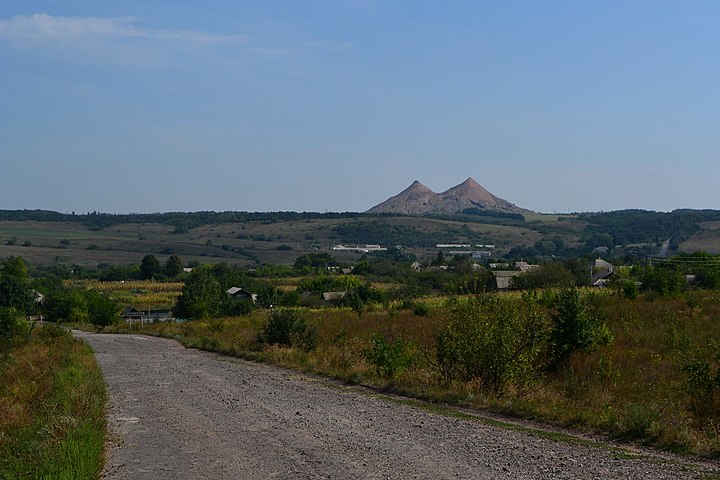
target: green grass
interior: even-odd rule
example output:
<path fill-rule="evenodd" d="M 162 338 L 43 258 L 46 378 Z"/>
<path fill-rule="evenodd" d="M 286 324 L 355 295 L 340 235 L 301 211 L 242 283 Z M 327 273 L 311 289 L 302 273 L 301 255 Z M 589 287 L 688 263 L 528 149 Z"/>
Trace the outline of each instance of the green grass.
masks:
<path fill-rule="evenodd" d="M 106 398 L 105 384 L 91 349 L 83 342 L 73 339 L 69 333 L 51 326 L 37 330 L 29 342 L 16 346 L 3 357 L 0 367 L 0 479 L 32 478 L 45 479 L 96 479 L 103 465 L 103 451 L 106 427 L 104 410 Z"/>

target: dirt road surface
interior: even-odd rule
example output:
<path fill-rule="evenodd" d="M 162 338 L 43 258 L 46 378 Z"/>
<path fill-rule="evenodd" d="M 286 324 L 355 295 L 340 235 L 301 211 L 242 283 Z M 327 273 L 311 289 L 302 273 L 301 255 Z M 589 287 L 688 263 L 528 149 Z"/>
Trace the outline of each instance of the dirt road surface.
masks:
<path fill-rule="evenodd" d="M 109 387 L 109 441 L 104 478 L 111 479 L 589 479 L 660 479 L 703 478 L 703 468 L 618 452 L 613 449 L 565 443 L 476 421 L 437 414 L 343 385 L 267 365 L 258 364 L 182 347 L 176 341 L 137 335 L 105 335 L 74 332 L 92 346 Z"/>

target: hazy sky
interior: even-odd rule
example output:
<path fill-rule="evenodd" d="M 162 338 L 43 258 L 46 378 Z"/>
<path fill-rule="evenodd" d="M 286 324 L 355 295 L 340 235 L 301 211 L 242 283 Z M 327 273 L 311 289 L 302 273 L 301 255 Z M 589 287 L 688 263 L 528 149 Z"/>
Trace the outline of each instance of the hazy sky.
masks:
<path fill-rule="evenodd" d="M 216 210 L 363 211 L 399 192 L 416 179 L 438 192 L 472 177 L 490 191 L 522 207 L 544 212 L 720 207 L 720 2 L 715 0 L 555 1 L 207 0 L 1 0 L 0 5 L 0 209 L 39 208 L 61 211 L 144 212 Z"/>

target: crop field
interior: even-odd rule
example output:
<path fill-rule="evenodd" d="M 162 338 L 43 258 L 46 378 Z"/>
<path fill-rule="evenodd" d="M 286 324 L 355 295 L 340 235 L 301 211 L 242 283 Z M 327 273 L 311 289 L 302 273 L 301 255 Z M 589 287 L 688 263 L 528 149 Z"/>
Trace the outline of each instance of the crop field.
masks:
<path fill-rule="evenodd" d="M 173 307 L 182 290 L 183 282 L 128 281 L 121 281 L 105 282 L 81 280 L 68 282 L 68 285 L 84 290 L 92 290 L 104 293 L 123 307 L 131 306 L 140 309 L 169 309 Z"/>

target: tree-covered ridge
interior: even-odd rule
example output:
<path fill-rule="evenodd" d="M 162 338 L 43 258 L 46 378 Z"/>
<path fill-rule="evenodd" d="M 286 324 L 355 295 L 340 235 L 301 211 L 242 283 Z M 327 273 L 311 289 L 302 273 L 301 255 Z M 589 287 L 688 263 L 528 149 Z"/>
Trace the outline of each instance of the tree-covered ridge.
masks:
<path fill-rule="evenodd" d="M 485 237 L 464 225 L 460 227 L 449 226 L 443 230 L 429 231 L 415 225 L 391 224 L 375 221 L 367 221 L 359 220 L 351 223 L 343 223 L 333 228 L 334 232 L 338 234 L 343 242 L 357 244 L 402 245 L 408 247 L 433 247 L 439 243 L 445 243 L 449 237 L 458 242 L 484 243 Z"/>
<path fill-rule="evenodd" d="M 720 210 L 702 210 L 680 209 L 669 212 L 660 212 L 640 210 L 623 210 L 610 212 L 592 213 L 582 213 L 578 218 L 589 223 L 586 229 L 586 236 L 588 240 L 598 235 L 606 235 L 605 239 L 611 241 L 613 245 L 624 245 L 638 243 L 656 243 L 671 239 L 676 243 L 688 238 L 700 228 L 699 224 L 704 222 L 720 220 Z"/>
<path fill-rule="evenodd" d="M 217 212 L 211 211 L 151 213 L 143 214 L 137 213 L 117 214 L 93 212 L 85 214 L 66 213 L 44 210 L 0 210 L 0 221 L 36 221 L 59 222 L 76 222 L 91 227 L 98 227 L 103 228 L 119 224 L 130 223 L 156 223 L 173 226 L 180 229 L 189 229 L 204 225 L 226 223 L 255 221 L 260 222 L 270 222 L 327 219 L 335 219 L 352 218 L 368 215 L 354 212 L 331 212 L 327 213 L 309 212 L 256 212 L 234 211 Z"/>

